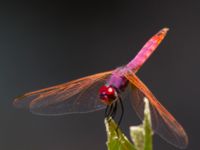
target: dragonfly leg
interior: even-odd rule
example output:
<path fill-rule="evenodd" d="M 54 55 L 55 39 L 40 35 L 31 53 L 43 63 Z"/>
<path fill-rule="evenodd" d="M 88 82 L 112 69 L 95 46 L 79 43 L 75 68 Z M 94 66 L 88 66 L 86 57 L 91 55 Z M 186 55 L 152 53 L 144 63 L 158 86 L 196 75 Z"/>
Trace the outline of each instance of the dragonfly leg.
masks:
<path fill-rule="evenodd" d="M 124 107 L 121 97 L 119 97 L 119 102 L 121 109 L 121 113 L 118 123 L 118 125 L 120 125 L 124 115 Z"/>
<path fill-rule="evenodd" d="M 109 118 L 112 110 L 113 108 L 113 104 L 109 105 L 107 105 L 105 112 L 105 118 Z"/>
<path fill-rule="evenodd" d="M 119 120 L 117 122 L 116 132 L 118 136 L 118 130 L 120 125 L 123 118 L 124 112 L 124 108 L 123 103 L 121 97 L 119 97 L 119 100 L 115 102 L 110 105 L 107 105 L 105 112 L 105 117 L 109 119 L 111 117 L 114 119 L 116 115 L 118 106 L 119 104 L 121 109 L 121 115 L 120 113 Z"/>
<path fill-rule="evenodd" d="M 121 108 L 121 112 L 117 125 L 116 131 L 118 134 L 118 129 L 120 125 L 123 118 L 124 112 L 124 108 L 122 100 L 120 96 L 119 97 L 119 101 L 118 101 Z"/>
<path fill-rule="evenodd" d="M 105 117 L 107 118 L 111 117 L 114 118 L 116 114 L 117 110 L 117 103 L 115 102 L 112 104 L 107 106 L 105 112 Z"/>
<path fill-rule="evenodd" d="M 113 109 L 110 116 L 113 118 L 115 118 L 117 110 L 117 106 L 118 106 L 117 102 L 114 102 L 113 107 Z"/>

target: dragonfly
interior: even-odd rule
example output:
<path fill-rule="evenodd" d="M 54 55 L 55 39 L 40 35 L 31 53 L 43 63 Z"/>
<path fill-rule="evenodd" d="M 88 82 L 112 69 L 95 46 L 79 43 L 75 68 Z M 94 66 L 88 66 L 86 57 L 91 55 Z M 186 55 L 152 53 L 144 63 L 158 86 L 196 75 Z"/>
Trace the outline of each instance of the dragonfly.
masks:
<path fill-rule="evenodd" d="M 166 35 L 169 29 L 167 28 L 163 28 L 150 38 L 145 44 L 134 58 L 129 63 L 125 65 L 112 70 L 87 76 L 82 78 L 70 81 L 69 82 L 27 93 L 23 95 L 16 98 L 13 103 L 16 107 L 29 109 L 32 113 L 42 115 L 58 115 L 78 113 L 86 113 L 104 109 L 110 107 L 110 111 L 107 111 L 108 115 L 113 115 L 116 110 L 116 103 L 120 102 L 121 105 L 122 103 L 121 95 L 129 89 L 131 105 L 141 120 L 143 119 L 144 104 L 143 100 L 145 96 L 149 101 L 151 105 L 151 109 L 152 127 L 155 133 L 159 134 L 158 135 L 169 143 L 179 148 L 186 148 L 188 142 L 188 138 L 186 133 L 183 128 L 161 103 L 157 99 L 144 83 L 140 80 L 136 74 L 141 67 L 156 49 Z"/>

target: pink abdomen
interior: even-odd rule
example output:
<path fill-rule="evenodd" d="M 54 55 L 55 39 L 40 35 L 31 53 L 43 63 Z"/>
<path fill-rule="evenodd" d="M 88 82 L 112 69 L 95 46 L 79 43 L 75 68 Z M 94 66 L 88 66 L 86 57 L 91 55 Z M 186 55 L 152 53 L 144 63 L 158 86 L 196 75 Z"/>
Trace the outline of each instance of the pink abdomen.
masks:
<path fill-rule="evenodd" d="M 136 73 L 144 63 L 150 56 L 155 50 L 160 43 L 164 38 L 166 34 L 169 29 L 168 28 L 164 28 L 161 30 L 150 39 L 149 39 L 139 52 L 134 59 L 125 66 L 124 67 L 120 67 L 114 70 L 112 74 L 109 79 L 108 78 L 107 84 L 113 86 L 119 90 L 124 90 L 128 83 L 128 80 L 124 77 L 124 73 L 129 70 L 134 71 L 132 72 Z"/>
<path fill-rule="evenodd" d="M 150 39 L 149 39 L 139 52 L 133 60 L 127 64 L 127 67 L 131 69 L 133 72 L 137 72 L 144 63 L 150 56 L 153 53 L 160 43 L 164 38 L 165 37 L 167 32 L 170 29 L 166 28 L 164 28 L 161 30 Z"/>

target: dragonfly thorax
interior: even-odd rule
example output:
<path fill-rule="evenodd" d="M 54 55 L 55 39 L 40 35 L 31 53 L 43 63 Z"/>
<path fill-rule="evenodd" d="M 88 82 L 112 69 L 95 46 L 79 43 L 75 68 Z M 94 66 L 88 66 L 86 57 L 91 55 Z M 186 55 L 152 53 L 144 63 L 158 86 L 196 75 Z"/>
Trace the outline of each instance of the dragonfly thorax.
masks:
<path fill-rule="evenodd" d="M 103 85 L 99 90 L 99 94 L 101 101 L 107 105 L 108 105 L 112 104 L 116 99 L 117 101 L 118 95 L 117 91 L 113 86 L 107 85 Z"/>

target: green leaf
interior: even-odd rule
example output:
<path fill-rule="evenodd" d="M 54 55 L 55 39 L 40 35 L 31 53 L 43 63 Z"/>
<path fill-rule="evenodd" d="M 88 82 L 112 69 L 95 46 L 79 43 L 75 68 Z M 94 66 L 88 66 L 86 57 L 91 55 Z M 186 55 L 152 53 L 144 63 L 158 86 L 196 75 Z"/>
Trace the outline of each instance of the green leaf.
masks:
<path fill-rule="evenodd" d="M 144 129 L 142 125 L 138 126 L 134 126 L 130 127 L 130 133 L 132 140 L 133 141 L 135 146 L 137 150 L 144 150 Z"/>
<path fill-rule="evenodd" d="M 124 134 L 118 127 L 114 120 L 110 117 L 105 119 L 105 122 L 107 134 L 107 146 L 108 150 L 152 150 L 152 138 L 153 132 L 151 126 L 152 128 L 151 120 L 149 104 L 149 102 L 145 97 L 144 100 L 145 104 L 144 115 L 144 119 L 142 124 L 137 126 L 131 126 L 130 128 L 130 132 L 131 138 L 134 143 L 133 145 Z"/>
<path fill-rule="evenodd" d="M 111 118 L 107 118 L 106 117 L 105 122 L 107 133 L 107 144 L 106 142 L 108 149 L 109 150 L 136 150 L 134 146 L 122 132 L 117 126 L 117 125 L 113 119 Z"/>
<path fill-rule="evenodd" d="M 145 116 L 143 122 L 143 126 L 145 133 L 144 131 L 145 135 L 143 136 L 145 136 L 144 141 L 145 139 L 144 144 L 144 150 L 152 150 L 152 137 L 153 133 L 152 129 L 151 116 L 149 104 L 149 102 L 147 98 L 144 98 L 145 105 L 144 116 Z"/>
<path fill-rule="evenodd" d="M 151 121 L 150 110 L 149 105 L 149 101 L 145 98 L 144 97 L 145 106 L 144 113 L 144 117 L 143 124 L 138 126 L 134 126 L 130 127 L 130 133 L 132 140 L 134 143 L 137 150 L 152 150 L 152 138 L 153 132 L 151 126 L 152 128 Z"/>

